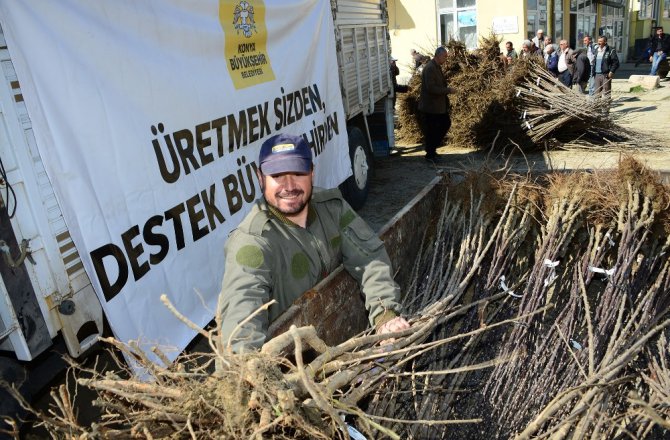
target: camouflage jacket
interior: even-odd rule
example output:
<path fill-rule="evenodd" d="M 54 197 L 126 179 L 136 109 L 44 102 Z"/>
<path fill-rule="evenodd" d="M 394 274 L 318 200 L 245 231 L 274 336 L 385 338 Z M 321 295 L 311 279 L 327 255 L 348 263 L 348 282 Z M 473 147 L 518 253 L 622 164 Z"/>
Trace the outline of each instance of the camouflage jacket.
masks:
<path fill-rule="evenodd" d="M 374 323 L 389 315 L 386 311 L 399 311 L 400 289 L 393 279 L 390 261 L 383 243 L 375 233 L 342 198 L 338 190 L 322 190 L 315 188 L 310 203 L 306 228 L 299 227 L 268 206 L 264 199 L 258 200 L 251 211 L 229 237 L 225 247 L 225 270 L 219 302 L 223 319 L 222 333 L 225 342 L 233 332 L 233 349 L 237 352 L 247 349 L 260 348 L 265 341 L 269 324 L 290 306 L 294 300 L 332 272 L 341 264 L 361 285 L 370 322 Z M 278 301 L 266 311 L 261 312 L 236 331 L 238 324 L 271 299 Z"/>

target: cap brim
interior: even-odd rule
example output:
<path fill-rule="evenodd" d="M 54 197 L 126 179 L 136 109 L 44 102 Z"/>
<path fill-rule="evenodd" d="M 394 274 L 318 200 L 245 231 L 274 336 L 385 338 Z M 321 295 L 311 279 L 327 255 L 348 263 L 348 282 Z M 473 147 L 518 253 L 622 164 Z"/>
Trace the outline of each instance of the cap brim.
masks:
<path fill-rule="evenodd" d="M 290 156 L 291 157 L 280 158 L 274 157 L 271 161 L 261 164 L 261 172 L 265 175 L 272 175 L 284 173 L 302 173 L 306 174 L 312 171 L 312 164 L 311 160 L 305 158 Z"/>

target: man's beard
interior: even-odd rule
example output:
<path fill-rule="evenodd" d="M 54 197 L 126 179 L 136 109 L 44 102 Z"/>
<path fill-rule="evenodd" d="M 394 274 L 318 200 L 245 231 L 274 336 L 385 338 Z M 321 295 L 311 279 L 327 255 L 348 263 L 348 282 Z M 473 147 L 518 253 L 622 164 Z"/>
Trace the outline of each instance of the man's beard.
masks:
<path fill-rule="evenodd" d="M 298 196 L 296 197 L 301 201 L 296 205 L 294 201 L 289 202 L 290 206 L 287 208 L 276 207 L 282 214 L 287 215 L 294 215 L 299 213 L 303 211 L 306 207 L 309 200 L 303 200 L 304 191 L 299 190 L 297 191 L 285 191 L 275 194 L 275 198 L 279 206 L 279 202 L 286 197 Z"/>
<path fill-rule="evenodd" d="M 302 199 L 305 193 L 303 190 L 285 191 L 281 191 L 275 194 L 275 204 L 271 204 L 275 209 L 284 215 L 289 216 L 295 215 L 301 213 L 307 206 L 312 196 L 312 190 L 310 189 L 309 195 L 306 199 Z M 286 199 L 284 198 L 292 196 L 296 196 L 300 200 L 298 204 L 291 203 L 287 206 L 279 206 L 281 201 Z M 265 198 L 267 202 L 267 197 L 265 197 Z"/>

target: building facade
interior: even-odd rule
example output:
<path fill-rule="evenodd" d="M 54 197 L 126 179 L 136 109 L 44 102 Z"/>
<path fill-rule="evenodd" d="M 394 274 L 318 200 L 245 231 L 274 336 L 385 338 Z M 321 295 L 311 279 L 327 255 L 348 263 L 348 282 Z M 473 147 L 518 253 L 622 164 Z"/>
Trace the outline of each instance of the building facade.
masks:
<path fill-rule="evenodd" d="M 414 49 L 429 56 L 439 44 L 445 44 L 452 39 L 463 41 L 469 49 L 476 49 L 481 38 L 489 36 L 493 33 L 504 42 L 512 41 L 516 50 L 520 50 L 522 41 L 533 37 L 538 29 L 542 29 L 556 41 L 566 39 L 573 48 L 582 46 L 583 35 L 605 35 L 608 39 L 608 44 L 618 51 L 622 60 L 635 60 L 642 54 L 649 38 L 657 26 L 665 26 L 670 34 L 670 0 L 440 0 L 387 0 L 389 13 L 389 28 L 394 56 L 400 60 L 399 64 L 404 76 L 409 75 L 411 63 L 410 51 Z"/>

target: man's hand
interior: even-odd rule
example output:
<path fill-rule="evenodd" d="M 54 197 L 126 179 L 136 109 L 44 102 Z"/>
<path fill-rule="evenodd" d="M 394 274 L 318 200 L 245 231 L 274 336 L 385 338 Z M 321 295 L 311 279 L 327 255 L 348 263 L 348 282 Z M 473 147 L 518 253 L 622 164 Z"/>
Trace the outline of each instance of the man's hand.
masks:
<path fill-rule="evenodd" d="M 608 75 L 608 79 L 609 79 L 613 78 L 614 74 L 611 72 L 609 72 Z"/>
<path fill-rule="evenodd" d="M 398 316 L 383 324 L 376 330 L 377 334 L 382 334 L 393 333 L 408 329 L 410 326 L 408 322 L 402 317 Z M 385 340 L 381 342 L 381 345 L 391 344 L 396 340 L 394 338 L 390 338 Z"/>

